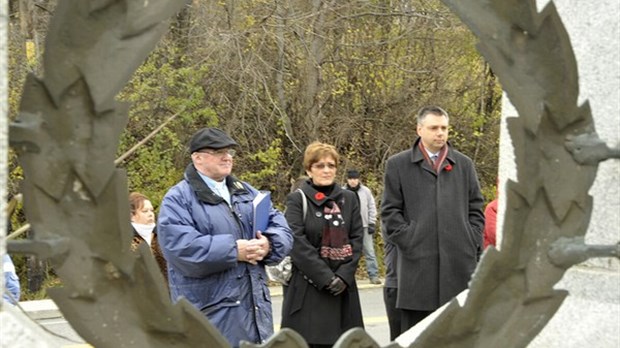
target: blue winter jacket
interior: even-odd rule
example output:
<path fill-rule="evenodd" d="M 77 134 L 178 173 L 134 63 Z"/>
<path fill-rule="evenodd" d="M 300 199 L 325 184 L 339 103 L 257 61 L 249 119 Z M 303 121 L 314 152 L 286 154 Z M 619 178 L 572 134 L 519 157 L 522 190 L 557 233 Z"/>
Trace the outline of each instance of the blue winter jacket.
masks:
<path fill-rule="evenodd" d="M 169 285 L 173 302 L 184 297 L 203 313 L 214 326 L 225 336 L 232 346 L 237 347 L 241 340 L 257 343 L 265 342 L 273 333 L 273 324 L 271 300 L 264 266 L 278 263 L 291 251 L 293 243 L 292 233 L 282 213 L 272 207 L 268 227 L 263 233 L 270 241 L 271 251 L 264 260 L 256 265 L 237 261 L 237 249 L 236 240 L 255 238 L 252 227 L 253 213 L 252 201 L 258 192 L 255 188 L 230 176 L 225 179 L 231 195 L 231 206 L 208 188 L 191 163 L 186 170 L 184 179 L 168 191 L 161 204 L 158 221 L 158 239 L 168 264 Z"/>
<path fill-rule="evenodd" d="M 14 265 L 9 255 L 5 253 L 2 258 L 2 263 L 5 280 L 5 284 L 4 288 L 6 292 L 3 295 L 3 300 L 8 303 L 15 305 L 19 301 L 20 295 L 20 286 L 19 279 L 16 273 Z"/>

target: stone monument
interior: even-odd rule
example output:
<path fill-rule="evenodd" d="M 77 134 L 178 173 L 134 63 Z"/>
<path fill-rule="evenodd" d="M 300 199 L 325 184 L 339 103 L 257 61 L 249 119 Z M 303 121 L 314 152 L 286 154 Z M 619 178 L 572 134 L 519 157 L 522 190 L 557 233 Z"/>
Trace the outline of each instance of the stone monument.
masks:
<path fill-rule="evenodd" d="M 587 129 L 571 129 L 572 122 L 589 122 L 591 109 L 597 121 L 596 128 L 609 147 L 617 148 L 617 120 L 600 118 L 604 114 L 617 115 L 618 63 L 610 63 L 601 79 L 595 78 L 590 91 L 584 64 L 597 69 L 602 52 L 610 48 L 617 54 L 617 41 L 607 43 L 600 31 L 611 29 L 616 39 L 618 6 L 609 0 L 592 5 L 558 1 L 565 22 L 578 21 L 574 29 L 567 25 L 572 41 L 568 42 L 559 18 L 552 8 L 538 16 L 532 8 L 536 1 L 446 1 L 482 40 L 481 48 L 500 77 L 524 120 L 509 120 L 518 114 L 506 106 L 504 119 L 524 135 L 512 138 L 521 141 L 520 147 L 537 151 L 538 160 L 528 162 L 554 175 L 553 168 L 571 169 L 583 173 L 568 190 L 567 183 L 554 181 L 520 162 L 519 168 L 538 182 L 524 182 L 510 173 L 510 160 L 503 159 L 509 150 L 506 132 L 502 138 L 501 181 L 511 178 L 510 187 L 501 190 L 511 201 L 508 227 L 513 231 L 505 235 L 504 252 L 492 250 L 486 253 L 470 287 L 470 296 L 462 305 L 453 300 L 411 347 L 434 346 L 459 347 L 494 347 L 502 341 L 506 347 L 525 347 L 541 330 L 564 301 L 568 317 L 556 317 L 560 334 L 553 334 L 553 325 L 542 332 L 531 345 L 567 347 L 566 321 L 578 325 L 571 332 L 584 336 L 583 319 L 593 313 L 596 328 L 604 331 L 587 335 L 586 342 L 574 346 L 610 346 L 617 342 L 618 297 L 613 294 L 613 283 L 618 284 L 618 263 L 613 259 L 592 260 L 573 268 L 555 290 L 551 288 L 579 258 L 588 258 L 591 252 L 578 250 L 571 258 L 572 249 L 586 246 L 574 237 L 567 246 L 556 244 L 558 236 L 580 236 L 590 221 L 592 202 L 588 195 L 579 192 L 573 197 L 567 191 L 588 188 L 598 168 L 597 160 L 583 166 L 572 166 L 576 152 L 563 149 L 566 133 L 588 135 Z M 62 172 L 74 165 L 77 175 L 69 174 L 61 178 L 73 181 L 72 191 L 43 175 L 46 164 L 38 160 L 41 149 L 70 148 L 74 143 L 64 137 L 47 137 L 54 129 L 40 127 L 40 118 L 66 117 L 66 112 L 54 111 L 57 104 L 72 102 L 82 110 L 71 109 L 76 122 L 87 121 L 114 134 L 121 132 L 110 111 L 118 107 L 112 100 L 131 72 L 110 69 L 118 75 L 108 83 L 96 83 L 101 68 L 91 61 L 83 61 L 84 80 L 74 70 L 48 69 L 44 81 L 32 76 L 26 86 L 29 90 L 21 111 L 22 122 L 11 127 L 11 142 L 19 146 L 31 182 L 25 198 L 30 198 L 32 223 L 54 227 L 63 225 L 61 213 L 76 205 L 83 213 L 67 215 L 67 219 L 97 219 L 97 214 L 122 196 L 124 174 L 114 168 L 107 157 L 96 156 L 108 170 L 81 166 L 80 152 L 92 150 L 80 146 L 55 153 L 54 163 L 63 160 Z M 157 346 L 165 346 L 171 333 L 186 340 L 178 346 L 195 346 L 196 341 L 221 341 L 215 331 L 202 339 L 210 325 L 186 305 L 165 308 L 167 322 L 143 315 L 154 310 L 149 306 L 161 297 L 146 299 L 128 296 L 123 287 L 134 291 L 148 281 L 154 267 L 145 259 L 122 258 L 125 243 L 108 234 L 77 235 L 69 228 L 51 229 L 36 240 L 14 245 L 17 249 L 42 252 L 54 258 L 61 274 L 71 281 L 73 264 L 65 261 L 89 260 L 90 282 L 66 282 L 74 291 L 59 289 L 52 294 L 70 320 L 93 344 L 110 345 L 110 341 L 101 340 L 105 332 L 126 334 L 118 342 L 158 340 Z M 612 246 L 618 242 L 618 193 L 609 195 L 610 187 L 618 187 L 618 160 L 602 162 L 596 185 L 591 190 L 598 208 L 602 205 L 616 210 L 594 210 L 588 243 L 605 244 L 601 256 L 618 256 Z M 109 42 L 126 49 L 114 51 L 137 55 L 131 61 L 138 62 L 160 33 L 147 31 L 174 11 L 148 4 L 149 16 L 130 3 L 127 26 L 104 30 L 103 35 L 120 34 L 111 41 L 92 43 L 103 50 L 113 49 Z M 64 33 L 64 26 L 76 30 L 69 14 L 84 3 L 74 0 L 66 0 L 54 33 Z M 114 308 L 106 305 L 111 293 L 126 294 L 127 312 L 136 317 L 112 318 Z M 597 59 L 596 64 L 578 57 L 582 89 L 579 103 L 572 99 L 578 86 L 571 45 L 575 45 L 575 52 Z M 77 47 L 49 45 L 47 65 L 55 69 L 54 57 L 78 57 L 67 53 Z M 36 334 L 15 324 L 2 338 L 19 336 L 34 340 Z M 85 311 L 100 311 L 102 325 L 78 321 Z M 609 84 L 615 103 L 605 100 L 595 103 L 593 98 L 604 93 L 600 86 Z M 142 34 L 140 52 L 127 50 L 136 34 Z M 357 338 L 344 335 L 338 347 L 350 347 Z M 596 28 L 592 37 L 574 38 L 577 32 Z M 112 3 L 91 2 L 90 11 L 100 10 Z M 92 116 L 89 109 L 81 98 L 92 98 L 96 107 Z M 0 149 L 6 149 L 6 128 L 0 129 Z M 591 294 L 580 290 L 596 281 L 602 281 Z M 77 241 L 91 243 L 89 249 L 71 247 Z M 585 99 L 591 100 L 591 108 L 576 108 Z M 609 302 L 603 294 L 606 278 L 609 283 Z M 545 145 L 551 145 L 554 151 L 547 160 L 542 158 L 548 150 Z M 566 74 L 567 85 L 561 84 L 558 72 Z M 562 60 L 551 64 L 544 52 L 547 48 L 548 56 Z M 108 146 L 110 136 L 96 140 Z M 598 218 L 611 220 L 610 224 L 599 225 Z M 2 309 L 0 319 L 13 318 Z M 559 257 L 550 254 L 552 248 L 559 249 Z M 75 135 L 87 145 L 91 139 Z M 127 113 L 123 106 L 118 106 L 119 115 Z M 602 17 L 606 27 L 597 29 Z M 0 253 L 4 247 L 3 238 L 0 242 Z M 597 336 L 612 336 L 599 341 Z M 170 323 L 182 323 L 171 329 Z M 102 243 L 97 238 L 111 238 Z M 541 70 L 548 75 L 535 75 Z M 55 43 L 71 44 L 64 40 Z"/>
<path fill-rule="evenodd" d="M 589 101 L 598 135 L 610 147 L 618 147 L 620 143 L 620 29 L 619 25 L 620 3 L 616 0 L 602 0 L 594 2 L 562 0 L 553 0 L 568 32 L 577 61 L 579 74 L 580 102 Z M 620 347 L 620 270 L 618 258 L 594 258 L 572 267 L 555 288 L 568 290 L 570 294 L 551 321 L 528 347 L 538 348 Z M 599 164 L 596 180 L 589 193 L 594 197 L 594 208 L 585 240 L 586 244 L 614 244 L 620 242 L 620 160 L 611 159 Z M 503 103 L 499 174 L 502 187 L 506 180 L 515 178 L 514 151 L 506 126 L 506 118 L 519 116 L 505 96 Z M 498 232 L 504 219 L 505 197 L 501 197 L 498 220 Z M 538 0 L 538 6 L 541 10 L 549 1 Z M 506 192 L 500 189 L 500 195 Z"/>

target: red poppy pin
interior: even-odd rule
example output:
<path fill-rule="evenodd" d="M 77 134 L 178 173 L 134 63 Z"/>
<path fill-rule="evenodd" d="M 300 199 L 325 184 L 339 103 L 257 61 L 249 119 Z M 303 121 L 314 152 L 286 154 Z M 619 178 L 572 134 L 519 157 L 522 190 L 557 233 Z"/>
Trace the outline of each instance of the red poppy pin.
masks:
<path fill-rule="evenodd" d="M 447 164 L 449 165 L 446 165 L 444 169 L 446 169 L 444 170 L 448 172 L 452 171 L 453 168 L 451 164 Z"/>
<path fill-rule="evenodd" d="M 319 201 L 324 199 L 325 197 L 325 195 L 321 192 L 317 192 L 314 197 L 315 197 L 315 199 Z"/>

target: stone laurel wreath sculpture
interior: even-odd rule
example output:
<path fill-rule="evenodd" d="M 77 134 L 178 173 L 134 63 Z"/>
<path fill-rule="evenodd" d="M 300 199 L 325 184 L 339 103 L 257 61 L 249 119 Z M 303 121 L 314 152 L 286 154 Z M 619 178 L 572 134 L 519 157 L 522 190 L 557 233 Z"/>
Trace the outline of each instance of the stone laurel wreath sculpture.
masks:
<path fill-rule="evenodd" d="M 185 301 L 171 304 L 156 265 L 146 248 L 140 249 L 138 256 L 129 252 L 131 234 L 128 217 L 126 173 L 113 165 L 120 134 L 127 123 L 127 106 L 113 100 L 167 29 L 167 19 L 185 5 L 183 1 L 79 0 L 60 0 L 47 35 L 43 79 L 31 75 L 25 84 L 19 119 L 10 126 L 10 143 L 17 152 L 25 175 L 23 189 L 26 215 L 35 232 L 34 240 L 9 242 L 9 252 L 33 253 L 49 260 L 65 286 L 48 292 L 77 332 L 95 347 L 230 347 L 226 341 L 202 314 Z M 470 294 L 462 307 L 455 300 L 410 347 L 525 347 L 553 316 L 568 292 L 552 289 L 566 269 L 588 257 L 617 255 L 617 248 L 584 246 L 583 240 L 592 208 L 592 199 L 587 193 L 596 175 L 598 162 L 612 156 L 596 137 L 588 104 L 577 107 L 578 79 L 574 55 L 567 35 L 552 2 L 539 14 L 534 0 L 443 0 L 481 40 L 479 48 L 494 69 L 521 117 L 508 122 L 517 151 L 518 183 L 510 182 L 507 188 L 508 208 L 501 251 L 487 250 L 470 285 Z M 260 347 L 307 347 L 305 341 L 296 333 L 285 328 Z M 363 330 L 352 330 L 341 337 L 335 347 L 378 347 Z"/>

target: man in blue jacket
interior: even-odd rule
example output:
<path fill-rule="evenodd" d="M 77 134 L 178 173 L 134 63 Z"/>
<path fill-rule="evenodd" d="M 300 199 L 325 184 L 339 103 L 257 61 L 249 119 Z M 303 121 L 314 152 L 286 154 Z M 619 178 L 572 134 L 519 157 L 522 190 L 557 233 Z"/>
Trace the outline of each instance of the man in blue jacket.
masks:
<path fill-rule="evenodd" d="M 238 347 L 241 340 L 256 343 L 265 342 L 273 333 L 273 319 L 265 265 L 277 264 L 290 252 L 293 242 L 292 234 L 282 213 L 271 206 L 268 227 L 263 231 L 253 232 L 253 199 L 259 193 L 255 188 L 231 175 L 235 150 L 238 144 L 228 135 L 218 128 L 203 128 L 193 135 L 189 145 L 192 163 L 187 166 L 183 180 L 170 189 L 165 196 L 161 205 L 158 222 L 158 238 L 168 265 L 169 285 L 173 302 L 184 297 L 203 313 L 234 347 Z"/>

